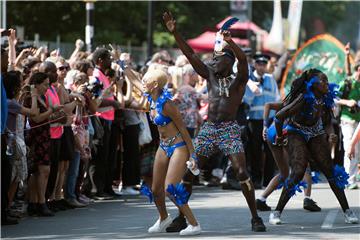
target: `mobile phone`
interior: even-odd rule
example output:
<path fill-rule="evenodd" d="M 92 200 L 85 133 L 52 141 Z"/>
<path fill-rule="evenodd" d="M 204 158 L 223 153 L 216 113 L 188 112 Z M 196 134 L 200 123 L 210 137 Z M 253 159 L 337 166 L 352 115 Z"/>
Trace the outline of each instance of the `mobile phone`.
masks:
<path fill-rule="evenodd" d="M 1 36 L 10 36 L 11 33 L 9 29 L 4 30 L 2 33 L 1 31 Z"/>

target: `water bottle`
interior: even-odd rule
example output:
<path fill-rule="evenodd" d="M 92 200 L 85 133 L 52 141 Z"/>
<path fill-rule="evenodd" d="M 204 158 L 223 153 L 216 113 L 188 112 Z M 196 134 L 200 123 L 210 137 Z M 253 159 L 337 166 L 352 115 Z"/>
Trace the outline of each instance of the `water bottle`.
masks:
<path fill-rule="evenodd" d="M 192 174 L 196 176 L 200 174 L 200 170 L 198 168 L 194 169 L 192 169 L 193 165 L 194 164 L 190 161 L 187 161 L 186 164 L 187 164 L 187 168 L 192 172 Z"/>
<path fill-rule="evenodd" d="M 14 144 L 15 136 L 13 133 L 8 133 L 7 144 L 6 155 L 11 156 L 14 154 L 13 148 Z"/>

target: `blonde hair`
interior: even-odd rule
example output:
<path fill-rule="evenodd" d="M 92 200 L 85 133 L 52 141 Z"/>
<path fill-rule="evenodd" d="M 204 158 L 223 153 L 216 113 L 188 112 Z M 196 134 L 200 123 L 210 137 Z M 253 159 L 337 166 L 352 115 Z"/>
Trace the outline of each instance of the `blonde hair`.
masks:
<path fill-rule="evenodd" d="M 167 84 L 168 76 L 164 71 L 157 69 L 152 69 L 154 70 L 147 71 L 147 73 L 142 77 L 148 82 L 157 82 L 158 84 L 158 88 L 162 88 Z"/>

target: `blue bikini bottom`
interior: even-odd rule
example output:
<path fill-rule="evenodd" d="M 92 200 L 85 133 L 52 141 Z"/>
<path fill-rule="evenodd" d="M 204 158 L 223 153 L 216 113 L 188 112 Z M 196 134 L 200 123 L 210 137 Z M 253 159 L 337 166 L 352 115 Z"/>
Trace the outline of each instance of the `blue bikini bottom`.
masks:
<path fill-rule="evenodd" d="M 167 157 L 171 158 L 171 157 L 173 154 L 176 148 L 181 147 L 186 145 L 187 144 L 183 141 L 172 145 L 166 145 L 162 142 L 160 142 L 160 146 L 165 152 L 167 156 Z"/>

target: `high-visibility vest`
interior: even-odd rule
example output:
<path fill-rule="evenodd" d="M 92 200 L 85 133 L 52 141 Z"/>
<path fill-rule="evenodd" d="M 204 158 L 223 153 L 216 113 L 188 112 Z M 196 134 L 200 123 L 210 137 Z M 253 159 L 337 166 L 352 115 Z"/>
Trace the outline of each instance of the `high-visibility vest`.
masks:
<path fill-rule="evenodd" d="M 107 120 L 113 121 L 114 119 L 115 112 L 113 107 L 109 106 L 108 107 L 98 108 L 97 113 L 99 116 L 99 117 L 104 119 Z M 107 77 L 102 73 L 100 69 L 96 68 L 95 68 L 93 72 L 93 77 L 95 77 L 100 81 L 103 83 L 104 89 L 108 88 L 110 85 L 110 83 Z M 114 100 L 114 98 L 113 97 L 109 97 L 104 99 L 110 100 Z"/>
<path fill-rule="evenodd" d="M 52 106 L 54 107 L 60 105 L 60 100 L 55 88 L 51 85 L 50 86 L 45 95 L 46 99 L 46 104 L 48 107 Z M 51 123 L 50 126 L 50 135 L 51 139 L 60 139 L 63 133 L 63 126 L 59 123 Z"/>

